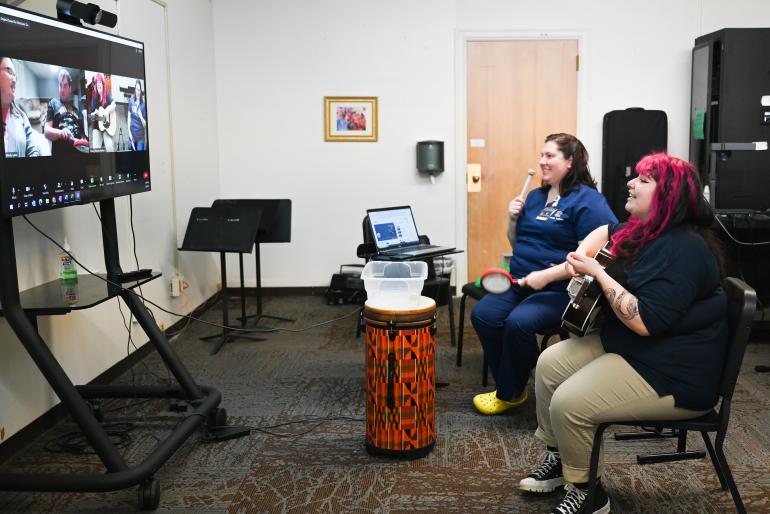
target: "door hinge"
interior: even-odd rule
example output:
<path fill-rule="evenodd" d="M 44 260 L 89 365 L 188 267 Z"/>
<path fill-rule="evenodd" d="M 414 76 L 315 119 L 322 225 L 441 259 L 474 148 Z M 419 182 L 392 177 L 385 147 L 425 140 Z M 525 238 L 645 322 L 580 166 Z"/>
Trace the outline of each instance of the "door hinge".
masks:
<path fill-rule="evenodd" d="M 576 55 L 576 72 L 579 71 L 580 67 L 579 55 Z"/>

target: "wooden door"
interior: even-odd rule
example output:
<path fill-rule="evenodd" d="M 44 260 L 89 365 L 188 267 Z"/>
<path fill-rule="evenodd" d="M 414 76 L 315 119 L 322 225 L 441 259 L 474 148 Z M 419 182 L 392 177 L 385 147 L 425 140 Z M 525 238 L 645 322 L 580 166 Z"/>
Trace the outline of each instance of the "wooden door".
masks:
<path fill-rule="evenodd" d="M 468 220 L 468 280 L 473 280 L 486 269 L 500 264 L 501 255 L 511 251 L 507 236 L 507 207 L 509 202 L 520 193 L 530 167 L 537 172 L 529 189 L 540 185 L 539 153 L 545 138 L 550 133 L 563 132 L 576 134 L 578 40 L 538 40 L 534 41 L 495 41 L 469 42 L 467 49 L 468 61 L 467 146 L 468 164 L 480 164 L 480 192 L 467 192 Z M 473 179 L 468 178 L 469 187 L 474 185 Z"/>

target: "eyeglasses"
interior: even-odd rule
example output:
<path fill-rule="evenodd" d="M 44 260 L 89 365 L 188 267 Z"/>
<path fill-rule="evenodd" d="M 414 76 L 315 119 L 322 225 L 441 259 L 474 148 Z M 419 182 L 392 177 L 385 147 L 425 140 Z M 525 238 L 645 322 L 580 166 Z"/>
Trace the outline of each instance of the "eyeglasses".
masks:
<path fill-rule="evenodd" d="M 15 79 L 17 78 L 17 74 L 16 73 L 12 68 L 8 67 L 1 67 L 0 70 L 5 70 L 8 75 L 13 79 Z"/>

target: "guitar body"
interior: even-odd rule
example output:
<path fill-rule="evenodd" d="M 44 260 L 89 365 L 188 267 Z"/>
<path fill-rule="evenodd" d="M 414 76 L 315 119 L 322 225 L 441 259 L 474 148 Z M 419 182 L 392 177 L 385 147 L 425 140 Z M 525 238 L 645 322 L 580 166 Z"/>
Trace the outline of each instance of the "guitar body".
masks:
<path fill-rule="evenodd" d="M 114 137 L 117 130 L 117 109 L 113 109 L 110 114 L 106 114 L 106 109 L 100 106 L 95 111 L 91 113 L 91 119 L 97 121 L 97 126 L 100 131 L 105 132 L 112 137 Z"/>
<path fill-rule="evenodd" d="M 562 316 L 562 327 L 572 333 L 581 337 L 592 331 L 600 316 L 599 302 L 603 294 L 600 288 L 591 276 L 582 276 L 572 278 L 567 287 L 570 300 Z M 609 251 L 612 242 L 608 242 L 595 254 L 595 258 L 604 268 L 615 258 Z"/>

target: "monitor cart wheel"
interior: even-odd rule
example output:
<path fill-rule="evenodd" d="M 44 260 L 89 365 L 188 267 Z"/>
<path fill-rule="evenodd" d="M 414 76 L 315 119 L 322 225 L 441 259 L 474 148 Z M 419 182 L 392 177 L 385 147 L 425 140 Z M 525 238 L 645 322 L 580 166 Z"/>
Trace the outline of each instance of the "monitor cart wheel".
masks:
<path fill-rule="evenodd" d="M 207 421 L 208 428 L 210 429 L 214 427 L 223 427 L 227 425 L 227 413 L 226 409 L 222 407 L 218 407 L 215 411 L 211 412 L 208 416 Z"/>
<path fill-rule="evenodd" d="M 160 481 L 153 477 L 151 477 L 140 484 L 138 488 L 138 502 L 140 510 L 155 510 L 159 506 L 160 500 Z"/>

